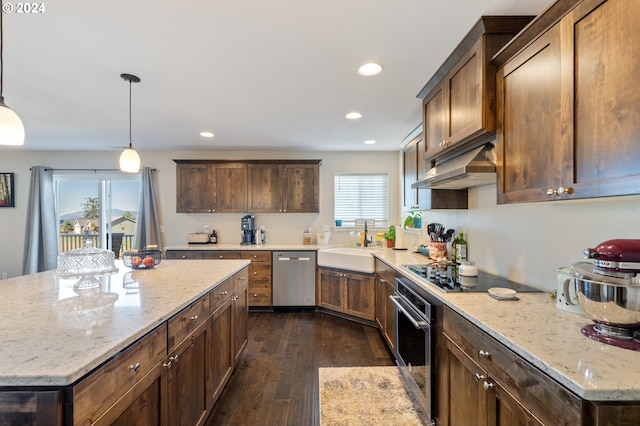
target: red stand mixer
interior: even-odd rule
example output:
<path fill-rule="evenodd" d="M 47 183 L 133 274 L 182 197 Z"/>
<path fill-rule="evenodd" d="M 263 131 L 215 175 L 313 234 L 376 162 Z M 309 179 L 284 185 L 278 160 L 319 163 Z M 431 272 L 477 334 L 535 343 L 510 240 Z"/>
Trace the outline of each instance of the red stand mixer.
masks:
<path fill-rule="evenodd" d="M 581 262 L 572 265 L 572 274 L 575 279 L 578 302 L 587 317 L 595 322 L 582 328 L 582 333 L 593 340 L 629 349 L 640 350 L 640 240 L 630 239 L 613 239 L 601 243 L 594 248 L 585 249 L 584 254 L 586 258 L 593 259 L 593 263 Z"/>

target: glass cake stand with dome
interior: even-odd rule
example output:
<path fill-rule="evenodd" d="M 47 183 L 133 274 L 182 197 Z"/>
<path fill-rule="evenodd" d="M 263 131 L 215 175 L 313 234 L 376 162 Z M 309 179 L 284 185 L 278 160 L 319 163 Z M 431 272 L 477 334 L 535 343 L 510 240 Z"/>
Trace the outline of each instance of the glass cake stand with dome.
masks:
<path fill-rule="evenodd" d="M 84 247 L 66 252 L 59 255 L 57 261 L 57 269 L 54 274 L 55 278 L 78 279 L 74 285 L 74 290 L 90 290 L 101 286 L 100 277 L 118 272 L 118 268 L 115 265 L 115 254 L 111 251 L 94 248 L 91 240 L 87 238 Z"/>

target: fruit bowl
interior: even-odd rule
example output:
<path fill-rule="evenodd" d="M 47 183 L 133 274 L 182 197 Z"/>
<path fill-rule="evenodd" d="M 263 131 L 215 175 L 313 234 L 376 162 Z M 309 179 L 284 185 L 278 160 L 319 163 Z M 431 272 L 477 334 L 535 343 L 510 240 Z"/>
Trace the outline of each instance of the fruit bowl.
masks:
<path fill-rule="evenodd" d="M 139 250 L 141 251 L 129 252 L 124 252 L 122 258 L 124 265 L 133 269 L 151 269 L 156 265 L 160 263 L 162 251 L 160 250 Z"/>

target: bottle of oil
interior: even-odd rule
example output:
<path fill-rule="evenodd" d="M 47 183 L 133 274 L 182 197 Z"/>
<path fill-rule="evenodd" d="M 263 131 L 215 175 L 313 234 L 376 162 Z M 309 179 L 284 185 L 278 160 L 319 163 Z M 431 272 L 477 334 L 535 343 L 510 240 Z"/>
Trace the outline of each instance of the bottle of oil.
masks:
<path fill-rule="evenodd" d="M 456 257 L 455 262 L 459 263 L 467 261 L 467 243 L 465 239 L 464 238 L 464 234 L 461 232 L 458 239 L 456 246 Z"/>

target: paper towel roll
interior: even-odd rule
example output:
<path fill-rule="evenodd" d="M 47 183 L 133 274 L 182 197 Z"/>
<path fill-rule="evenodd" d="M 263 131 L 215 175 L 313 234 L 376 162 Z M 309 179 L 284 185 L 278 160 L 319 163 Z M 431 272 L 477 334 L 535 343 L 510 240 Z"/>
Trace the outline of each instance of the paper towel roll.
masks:
<path fill-rule="evenodd" d="M 404 248 L 404 230 L 402 226 L 403 225 L 397 225 L 396 228 L 396 236 L 395 247 L 400 248 Z"/>

